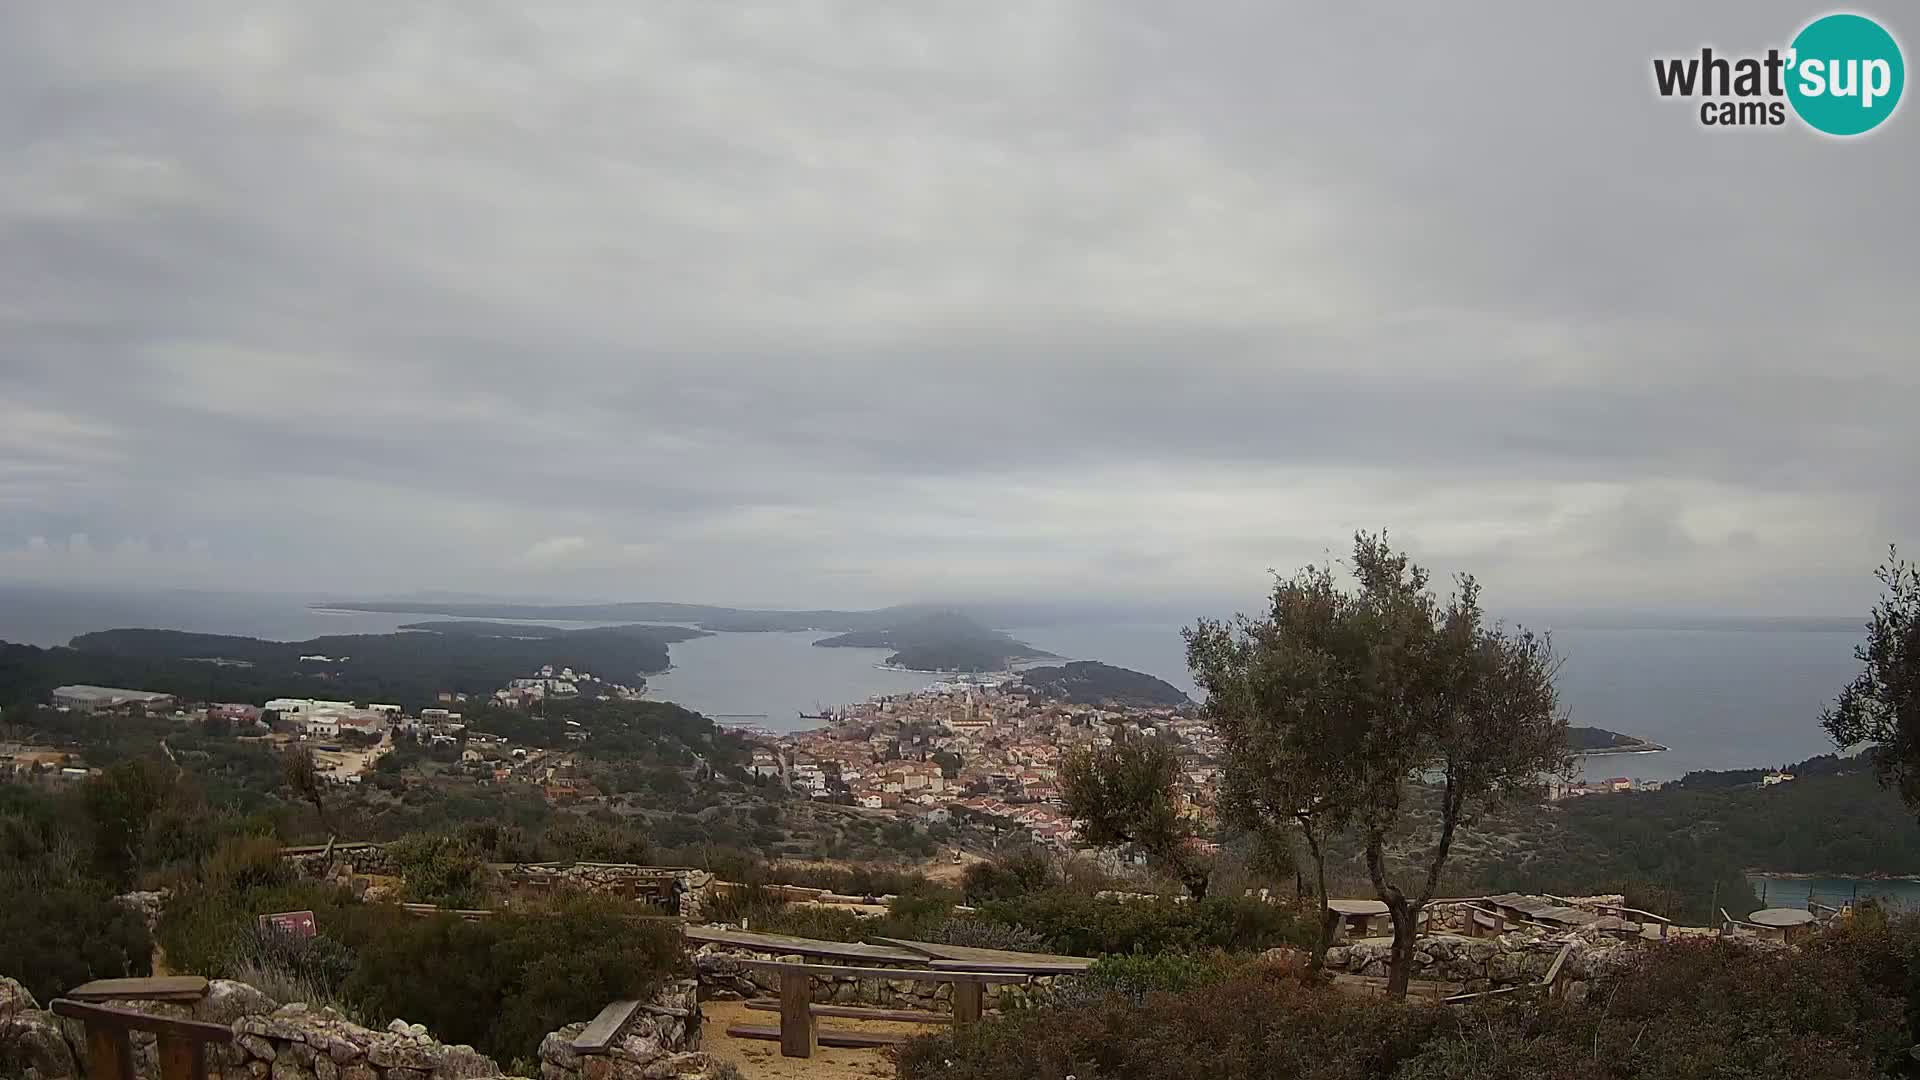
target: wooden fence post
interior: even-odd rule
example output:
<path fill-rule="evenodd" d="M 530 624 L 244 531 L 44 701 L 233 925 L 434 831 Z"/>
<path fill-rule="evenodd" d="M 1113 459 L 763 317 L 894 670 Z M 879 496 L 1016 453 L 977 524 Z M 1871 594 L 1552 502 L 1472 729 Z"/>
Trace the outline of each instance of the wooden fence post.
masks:
<path fill-rule="evenodd" d="M 788 1057 L 811 1058 L 817 1043 L 817 1024 L 811 1010 L 811 979 L 805 972 L 781 971 L 780 976 L 780 1027 L 782 1055 Z"/>

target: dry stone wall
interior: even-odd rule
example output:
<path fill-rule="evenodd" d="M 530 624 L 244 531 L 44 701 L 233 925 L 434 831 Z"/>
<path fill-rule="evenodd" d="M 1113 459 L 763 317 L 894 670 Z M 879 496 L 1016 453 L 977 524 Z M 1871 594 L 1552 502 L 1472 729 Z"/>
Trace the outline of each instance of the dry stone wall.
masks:
<path fill-rule="evenodd" d="M 1599 934 L 1552 934 L 1518 931 L 1494 937 L 1472 938 L 1448 933 L 1424 935 L 1415 941 L 1413 979 L 1459 984 L 1465 993 L 1541 982 L 1564 944 L 1573 943 L 1559 976 L 1570 1001 L 1585 998 L 1586 984 L 1609 965 L 1622 960 L 1635 943 Z M 1390 960 L 1391 940 L 1370 939 L 1329 949 L 1325 960 L 1329 970 L 1357 975 L 1386 977 Z"/>
<path fill-rule="evenodd" d="M 467 1080 L 501 1077 L 499 1064 L 469 1046 L 441 1044 L 423 1026 L 396 1019 L 384 1029 L 371 1029 L 352 1022 L 333 1009 L 298 1003 L 280 1005 L 252 986 L 225 980 L 213 980 L 205 997 L 191 1005 L 131 1000 L 106 1004 L 149 1014 L 231 1026 L 236 1036 L 231 1044 L 208 1046 L 209 1080 Z M 697 1050 L 700 1022 L 695 981 L 687 979 L 673 985 L 637 1012 L 608 1054 L 582 1058 L 571 1053 L 570 1042 L 586 1023 L 573 1023 L 546 1037 L 540 1048 L 542 1080 L 726 1080 L 731 1075 L 723 1064 Z M 5 1076 L 17 1071 L 29 1080 L 77 1080 L 86 1074 L 87 1039 L 81 1023 L 47 1013 L 19 983 L 0 977 L 0 1045 L 14 1061 L 0 1061 Z M 134 1030 L 130 1033 L 136 1080 L 158 1080 L 156 1036 Z"/>
<path fill-rule="evenodd" d="M 493 868 L 506 886 L 572 889 L 596 895 L 635 897 L 653 893 L 667 893 L 677 898 L 678 915 L 695 921 L 703 917 L 712 889 L 713 875 L 699 870 L 617 863 L 573 862 L 569 863 L 495 864 Z M 301 876 L 315 880 L 334 881 L 353 886 L 356 894 L 366 894 L 367 879 L 400 877 L 400 870 L 383 844 L 360 842 L 334 845 L 332 849 L 289 848 L 281 855 Z"/>
<path fill-rule="evenodd" d="M 701 1026 L 697 981 L 687 978 L 667 987 L 651 1002 L 641 1007 L 619 1032 L 604 1053 L 582 1054 L 572 1049 L 572 1042 L 588 1024 L 575 1022 L 547 1035 L 539 1047 L 540 1080 L 653 1080 L 667 1076 L 687 1080 L 722 1080 L 733 1075 L 728 1066 L 699 1051 Z"/>

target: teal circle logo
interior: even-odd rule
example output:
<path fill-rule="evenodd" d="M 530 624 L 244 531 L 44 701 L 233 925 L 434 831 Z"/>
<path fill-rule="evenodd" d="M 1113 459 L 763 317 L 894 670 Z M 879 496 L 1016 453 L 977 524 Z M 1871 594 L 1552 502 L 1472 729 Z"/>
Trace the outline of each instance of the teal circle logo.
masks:
<path fill-rule="evenodd" d="M 1900 49 L 1892 35 L 1874 20 L 1853 13 L 1825 15 L 1804 27 L 1792 41 L 1787 95 L 1795 112 L 1812 128 L 1833 136 L 1855 136 L 1871 130 L 1887 119 L 1897 107 L 1904 85 L 1904 64 Z"/>

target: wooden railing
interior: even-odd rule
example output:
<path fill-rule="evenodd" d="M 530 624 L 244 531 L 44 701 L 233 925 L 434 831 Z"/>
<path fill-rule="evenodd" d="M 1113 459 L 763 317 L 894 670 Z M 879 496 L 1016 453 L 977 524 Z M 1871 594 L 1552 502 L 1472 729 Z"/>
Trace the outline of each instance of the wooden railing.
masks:
<path fill-rule="evenodd" d="M 234 1038 L 230 1028 L 210 1023 L 156 1016 L 131 1010 L 97 1005 L 61 998 L 51 1002 L 52 1013 L 82 1022 L 88 1043 L 87 1068 L 89 1080 L 135 1080 L 135 1068 L 129 1036 L 131 1030 L 156 1034 L 160 1080 L 204 1080 L 207 1074 L 205 1048 L 209 1044 L 226 1045 Z"/>

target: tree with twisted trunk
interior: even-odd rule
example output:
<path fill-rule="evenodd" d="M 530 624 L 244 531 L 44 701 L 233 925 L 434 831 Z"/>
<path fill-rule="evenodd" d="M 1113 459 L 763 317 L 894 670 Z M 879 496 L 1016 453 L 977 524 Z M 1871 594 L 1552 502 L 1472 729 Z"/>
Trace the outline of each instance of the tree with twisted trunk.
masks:
<path fill-rule="evenodd" d="M 1456 833 L 1500 800 L 1538 794 L 1547 776 L 1570 773 L 1572 760 L 1554 686 L 1556 664 L 1547 638 L 1486 622 L 1475 580 L 1463 574 L 1444 600 L 1429 587 L 1429 573 L 1389 546 L 1385 534 L 1356 534 L 1347 588 L 1329 567 L 1310 567 L 1276 584 L 1267 617 L 1228 624 L 1203 621 L 1187 632 L 1190 661 L 1210 695 L 1207 714 L 1227 746 L 1224 808 L 1245 827 L 1297 827 L 1315 859 L 1323 912 L 1321 953 L 1332 924 L 1325 907 L 1324 842 L 1343 827 L 1357 828 L 1375 893 L 1387 906 L 1394 930 L 1388 996 L 1404 998 L 1410 981 L 1419 915 L 1438 888 Z M 1388 838 L 1430 827 L 1413 880 L 1403 882 L 1387 859 Z M 1431 827 L 1406 812 L 1416 786 L 1430 788 L 1439 803 Z"/>

